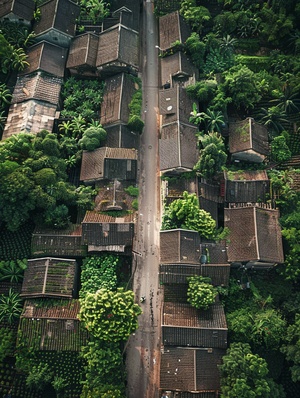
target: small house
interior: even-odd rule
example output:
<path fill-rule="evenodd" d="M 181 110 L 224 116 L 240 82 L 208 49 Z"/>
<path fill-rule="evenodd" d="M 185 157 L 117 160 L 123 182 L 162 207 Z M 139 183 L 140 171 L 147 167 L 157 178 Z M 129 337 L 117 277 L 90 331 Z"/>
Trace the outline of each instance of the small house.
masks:
<path fill-rule="evenodd" d="M 75 286 L 74 285 L 76 269 L 76 261 L 71 259 L 56 258 L 50 257 L 41 258 L 29 259 L 27 263 L 27 268 L 25 269 L 22 290 L 20 296 L 26 298 L 55 297 L 73 298 L 73 295 Z"/>
<path fill-rule="evenodd" d="M 199 72 L 188 57 L 182 51 L 178 51 L 171 55 L 165 56 L 160 59 L 160 85 L 163 87 L 172 87 L 177 84 L 183 85 L 187 85 L 194 84 L 198 78 Z"/>
<path fill-rule="evenodd" d="M 65 73 L 65 67 L 67 56 L 67 49 L 63 47 L 44 41 L 42 41 L 29 47 L 27 51 L 27 61 L 30 65 L 20 72 L 19 71 L 19 75 L 27 75 L 36 72 L 45 72 L 54 76 L 61 78 L 63 78 Z"/>
<path fill-rule="evenodd" d="M 80 175 L 80 181 L 87 183 L 95 183 L 102 180 L 111 180 L 115 179 L 122 180 L 136 180 L 137 170 L 137 150 L 126 148 L 115 148 L 103 147 L 92 151 L 83 151 L 82 159 L 82 163 Z"/>
<path fill-rule="evenodd" d="M 105 142 L 105 146 L 113 148 L 138 148 L 138 134 L 130 130 L 125 124 L 118 123 L 116 124 L 104 126 L 107 133 L 106 141 Z"/>
<path fill-rule="evenodd" d="M 234 122 L 229 123 L 229 150 L 232 156 L 232 160 L 259 163 L 263 162 L 266 157 L 269 153 L 268 136 L 268 129 L 263 125 L 258 123 L 252 118 L 248 118 L 242 121 Z"/>
<path fill-rule="evenodd" d="M 110 251 L 122 253 L 127 252 L 129 248 L 131 252 L 135 228 L 135 219 L 134 213 L 119 217 L 113 217 L 109 215 L 98 213 L 94 211 L 87 211 L 82 223 L 82 244 L 87 246 L 88 252 L 93 252 Z"/>
<path fill-rule="evenodd" d="M 170 346 L 163 349 L 161 354 L 160 371 L 160 391 L 167 391 L 172 396 L 180 398 L 218 398 L 220 389 L 220 376 L 219 367 L 222 363 L 222 358 L 225 354 L 227 350 L 218 348 L 174 347 Z"/>
<path fill-rule="evenodd" d="M 161 129 L 159 144 L 160 166 L 160 170 L 164 173 L 170 172 L 171 173 L 179 173 L 192 171 L 198 160 L 197 137 L 196 138 L 197 127 L 183 123 L 178 120 L 178 121 L 162 126 Z"/>
<path fill-rule="evenodd" d="M 34 16 L 35 4 L 35 0 L 0 0 L 0 20 L 4 21 L 8 21 L 16 23 L 30 26 L 32 20 Z"/>
<path fill-rule="evenodd" d="M 38 303 L 33 299 L 29 299 L 25 301 L 19 324 L 19 330 L 22 336 L 22 341 L 26 341 L 29 348 L 38 351 L 73 351 L 80 352 L 82 347 L 88 343 L 88 333 L 86 329 L 82 327 L 78 318 L 80 308 L 78 300 L 54 300 L 44 299 L 42 303 Z"/>
<path fill-rule="evenodd" d="M 139 63 L 138 48 L 139 50 L 139 36 L 137 32 L 131 29 L 129 29 L 120 24 L 100 33 L 96 63 L 97 70 L 101 77 L 118 74 L 122 72 L 129 72 L 135 74 L 137 74 Z"/>
<path fill-rule="evenodd" d="M 270 184 L 269 179 L 265 170 L 241 170 L 237 171 L 224 171 L 224 179 L 220 184 L 225 186 L 220 188 L 223 190 L 225 198 L 224 198 L 226 203 L 246 203 L 250 202 L 254 203 L 266 201 L 266 196 L 270 190 Z"/>
<path fill-rule="evenodd" d="M 190 305 L 185 303 L 171 302 L 164 302 L 162 310 L 162 338 L 165 349 L 168 346 L 181 346 L 211 348 L 227 348 L 227 332 L 228 332 L 224 309 L 223 305 L 218 300 L 206 310 L 198 310 Z"/>
<path fill-rule="evenodd" d="M 224 209 L 224 226 L 230 228 L 229 241 L 227 250 L 228 260 L 233 266 L 235 263 L 242 264 L 247 266 L 260 268 L 265 267 L 271 267 L 277 264 L 284 262 L 281 231 L 279 223 L 279 210 L 256 204 L 254 205 L 250 204 L 243 206 L 234 205 Z"/>
<path fill-rule="evenodd" d="M 72 39 L 67 60 L 66 67 L 72 75 L 78 76 L 95 77 L 97 76 L 96 60 L 97 56 L 99 38 L 96 34 L 89 32 L 82 34 L 77 36 Z"/>
<path fill-rule="evenodd" d="M 69 47 L 71 39 L 75 36 L 76 26 L 76 20 L 80 12 L 80 6 L 71 0 L 48 0 L 39 7 L 40 11 L 40 19 L 34 23 L 33 29 L 36 35 L 36 41 L 40 41 L 44 40 L 51 43 L 59 45 L 63 47 Z"/>
<path fill-rule="evenodd" d="M 188 25 L 183 18 L 179 13 L 179 11 L 176 11 L 169 14 L 164 15 L 159 18 L 159 45 L 162 50 L 167 50 L 173 47 L 175 42 L 177 43 L 184 44 L 186 40 L 190 35 L 191 31 Z"/>
<path fill-rule="evenodd" d="M 120 123 L 127 125 L 128 121 L 130 112 L 129 107 L 132 97 L 135 92 L 138 88 L 132 77 L 125 73 L 121 73 L 114 76 L 104 79 L 104 87 L 103 100 L 101 105 L 101 109 L 100 122 L 105 128 L 105 130 L 108 125 Z"/>
<path fill-rule="evenodd" d="M 33 256 L 38 257 L 42 257 L 49 256 L 73 258 L 82 257 L 86 256 L 86 247 L 82 246 L 81 242 L 82 232 L 82 225 L 71 224 L 68 228 L 61 230 L 49 229 L 36 227 L 33 233 L 31 245 L 31 251 Z"/>
<path fill-rule="evenodd" d="M 168 89 L 160 90 L 159 95 L 159 109 L 161 116 L 161 126 L 175 122 L 179 120 L 183 123 L 189 123 L 190 113 L 193 108 L 193 101 L 191 97 L 187 93 L 184 87 L 178 85 Z"/>
<path fill-rule="evenodd" d="M 22 132 L 38 133 L 42 130 L 52 131 L 57 110 L 57 104 L 53 104 L 36 100 L 29 100 L 10 105 L 8 114 L 2 137 L 3 140 L 13 135 Z"/>

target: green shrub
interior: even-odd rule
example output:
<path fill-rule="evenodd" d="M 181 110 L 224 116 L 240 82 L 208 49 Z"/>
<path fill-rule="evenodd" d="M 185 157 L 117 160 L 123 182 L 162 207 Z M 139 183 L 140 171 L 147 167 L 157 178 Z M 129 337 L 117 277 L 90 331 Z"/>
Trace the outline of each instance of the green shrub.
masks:
<path fill-rule="evenodd" d="M 134 197 L 138 197 L 139 193 L 139 188 L 131 185 L 132 186 L 130 186 L 126 188 L 125 187 L 125 192 L 129 194 L 129 195 Z"/>
<path fill-rule="evenodd" d="M 194 307 L 198 309 L 206 310 L 213 304 L 218 293 L 216 287 L 215 289 L 211 283 L 210 278 L 206 278 L 201 276 L 193 276 L 187 278 L 189 283 L 187 294 L 187 301 Z"/>

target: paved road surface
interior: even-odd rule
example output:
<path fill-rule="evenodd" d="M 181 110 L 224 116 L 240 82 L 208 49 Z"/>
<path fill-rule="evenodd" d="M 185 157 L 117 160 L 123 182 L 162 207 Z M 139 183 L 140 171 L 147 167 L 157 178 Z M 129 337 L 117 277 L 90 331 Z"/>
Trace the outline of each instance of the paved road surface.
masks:
<path fill-rule="evenodd" d="M 153 13 L 154 7 L 152 2 L 145 1 L 143 11 L 143 29 L 141 34 L 142 40 L 141 48 L 142 56 L 143 105 L 145 127 L 141 138 L 139 155 L 140 159 L 139 166 L 140 171 L 139 180 L 140 196 L 138 230 L 134 250 L 133 268 L 135 269 L 133 279 L 133 287 L 137 300 L 142 296 L 146 297 L 145 303 L 140 304 L 144 312 L 139 318 L 139 327 L 135 334 L 130 337 L 126 351 L 128 388 L 127 393 L 128 398 L 159 398 L 158 390 L 159 384 L 160 345 L 160 315 L 161 297 L 158 280 L 159 262 L 160 198 L 159 190 L 158 153 L 158 129 L 157 122 L 158 100 L 158 49 L 154 47 L 157 43 L 157 25 L 156 18 Z"/>

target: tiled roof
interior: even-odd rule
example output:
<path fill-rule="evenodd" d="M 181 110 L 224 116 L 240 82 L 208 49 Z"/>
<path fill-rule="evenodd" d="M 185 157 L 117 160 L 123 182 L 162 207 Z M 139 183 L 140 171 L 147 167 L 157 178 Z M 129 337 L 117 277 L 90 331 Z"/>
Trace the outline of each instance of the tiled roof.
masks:
<path fill-rule="evenodd" d="M 83 220 L 82 223 L 114 223 L 118 224 L 123 223 L 131 223 L 135 222 L 135 216 L 133 213 L 125 215 L 121 217 L 113 217 L 109 215 L 105 214 L 103 214 L 93 211 L 87 211 Z"/>
<path fill-rule="evenodd" d="M 160 113 L 162 116 L 162 125 L 171 123 L 179 120 L 183 123 L 189 123 L 190 113 L 193 108 L 193 101 L 191 97 L 187 93 L 185 88 L 181 86 L 177 85 L 169 89 L 161 90 L 159 94 L 159 105 Z"/>
<path fill-rule="evenodd" d="M 29 21 L 33 19 L 35 4 L 34 0 L 0 0 L 0 18 L 8 16 L 11 13 L 15 14 L 19 19 L 23 19 Z"/>
<path fill-rule="evenodd" d="M 125 124 L 118 123 L 113 125 L 106 125 L 105 128 L 107 135 L 105 146 L 110 147 L 137 148 L 138 146 L 138 134 L 129 130 Z"/>
<path fill-rule="evenodd" d="M 26 297 L 66 297 L 71 298 L 73 293 L 76 263 L 75 260 L 52 258 L 48 257 L 46 258 L 30 259 L 24 274 L 21 296 Z"/>
<path fill-rule="evenodd" d="M 180 15 L 178 11 L 161 16 L 159 19 L 159 33 L 160 41 L 159 39 L 160 47 L 164 50 L 171 48 L 173 44 L 177 41 L 183 44 L 190 35 L 190 30 L 188 25 Z"/>
<path fill-rule="evenodd" d="M 27 59 L 29 66 L 19 73 L 19 76 L 29 74 L 37 71 L 41 71 L 49 73 L 57 77 L 64 78 L 66 60 L 67 56 L 67 49 L 45 41 L 42 41 L 28 48 L 27 53 L 28 58 Z"/>
<path fill-rule="evenodd" d="M 163 126 L 161 130 L 161 137 L 159 141 L 160 165 L 161 171 L 176 169 L 181 169 L 192 170 L 198 159 L 197 139 L 196 135 L 197 127 L 183 124 L 178 121 L 171 124 Z"/>
<path fill-rule="evenodd" d="M 78 316 L 80 308 L 79 300 L 71 300 L 61 299 L 60 301 L 56 300 L 54 305 L 50 299 L 44 299 L 37 301 L 33 299 L 27 299 L 24 304 L 23 310 L 21 316 L 21 317 L 28 318 L 63 319 L 69 319 L 78 320 Z M 43 305 L 40 305 L 42 301 Z"/>
<path fill-rule="evenodd" d="M 278 210 L 264 208 L 257 206 L 247 206 L 245 207 L 225 208 L 225 220 L 224 225 L 229 228 L 230 233 L 227 253 L 229 262 L 237 262 L 260 261 L 270 263 L 283 263 L 283 255 L 281 231 L 278 220 L 279 216 Z"/>
<path fill-rule="evenodd" d="M 55 76 L 44 75 L 39 72 L 32 75 L 19 76 L 15 85 L 12 97 L 11 103 L 14 104 L 33 99 L 49 103 L 57 106 L 59 100 L 60 92 L 63 81 L 63 79 Z"/>
<path fill-rule="evenodd" d="M 56 115 L 57 105 L 46 103 L 41 103 L 35 100 L 29 100 L 23 102 L 10 105 L 9 111 L 6 122 L 3 134 L 2 139 L 5 139 L 14 134 L 21 132 L 26 132 L 37 133 L 43 130 L 52 131 L 55 117 Z"/>
<path fill-rule="evenodd" d="M 222 357 L 226 351 L 222 349 L 194 349 L 182 347 L 166 347 L 161 354 L 160 375 L 160 388 L 164 390 L 171 391 L 179 393 L 184 392 L 180 397 L 189 397 L 188 392 L 195 394 L 198 392 L 217 392 L 220 388 L 220 376 L 218 367 L 222 362 Z"/>
<path fill-rule="evenodd" d="M 194 66 L 189 58 L 183 53 L 183 52 L 179 51 L 174 54 L 163 57 L 160 59 L 161 71 L 160 69 L 161 77 L 161 85 L 165 85 L 168 81 L 170 83 L 172 79 L 175 79 L 181 77 L 181 80 L 184 76 L 187 80 L 193 76 L 197 79 L 199 73 L 198 69 Z"/>
<path fill-rule="evenodd" d="M 86 68 L 96 69 L 96 61 L 98 45 L 99 38 L 98 35 L 89 32 L 81 35 L 77 36 L 72 40 L 69 51 L 66 67 L 70 69 L 77 68 L 81 69 Z"/>

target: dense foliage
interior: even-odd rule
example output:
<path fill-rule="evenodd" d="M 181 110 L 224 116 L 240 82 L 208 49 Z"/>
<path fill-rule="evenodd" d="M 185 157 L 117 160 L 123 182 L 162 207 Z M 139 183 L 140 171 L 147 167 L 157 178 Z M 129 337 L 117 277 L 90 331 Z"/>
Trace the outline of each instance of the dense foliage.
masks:
<path fill-rule="evenodd" d="M 188 282 L 187 301 L 194 307 L 198 309 L 207 310 L 215 301 L 216 297 L 218 293 L 217 289 L 211 284 L 210 278 L 206 278 L 201 276 L 192 276 L 187 278 Z"/>

